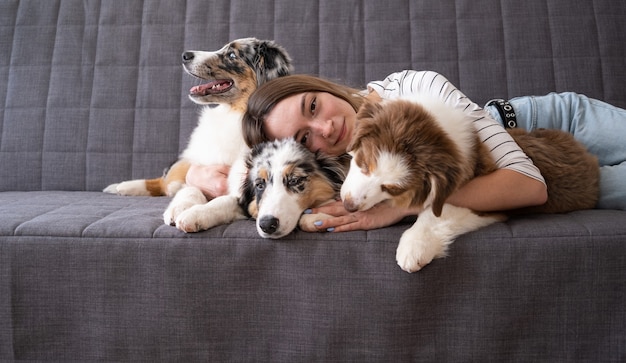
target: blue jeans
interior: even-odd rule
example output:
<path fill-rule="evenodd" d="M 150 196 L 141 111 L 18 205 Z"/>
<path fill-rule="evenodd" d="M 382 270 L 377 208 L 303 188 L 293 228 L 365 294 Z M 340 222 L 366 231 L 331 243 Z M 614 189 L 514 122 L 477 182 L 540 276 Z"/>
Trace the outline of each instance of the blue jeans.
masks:
<path fill-rule="evenodd" d="M 626 210 L 626 110 L 615 107 L 604 102 L 593 99 L 580 94 L 569 92 L 567 93 L 553 93 L 543 96 L 529 96 L 519 97 L 509 100 L 516 114 L 518 126 L 529 131 L 538 128 L 560 129 L 572 133 L 576 139 L 585 145 L 589 151 L 598 157 L 600 168 L 600 198 L 596 208 L 609 209 L 621 209 Z M 503 122 L 494 106 L 488 106 L 487 109 L 496 120 Z"/>

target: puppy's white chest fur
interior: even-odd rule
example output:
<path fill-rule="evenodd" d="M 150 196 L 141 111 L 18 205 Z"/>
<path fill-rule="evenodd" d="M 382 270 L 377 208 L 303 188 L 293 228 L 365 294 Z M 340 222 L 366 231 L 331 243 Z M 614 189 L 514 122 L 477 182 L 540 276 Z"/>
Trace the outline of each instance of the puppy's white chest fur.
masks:
<path fill-rule="evenodd" d="M 217 164 L 223 164 L 232 165 L 237 158 L 241 156 L 241 150 L 246 150 L 247 147 L 242 137 L 241 112 L 232 110 L 228 105 L 219 105 L 215 107 L 204 107 L 197 126 L 191 135 L 188 145 L 180 157 L 194 163 L 206 165 Z"/>

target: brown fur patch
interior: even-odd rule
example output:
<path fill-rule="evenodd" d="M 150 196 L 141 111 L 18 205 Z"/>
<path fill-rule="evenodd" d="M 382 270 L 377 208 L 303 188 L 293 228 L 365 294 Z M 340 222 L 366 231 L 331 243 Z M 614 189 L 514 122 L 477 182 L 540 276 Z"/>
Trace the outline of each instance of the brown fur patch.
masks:
<path fill-rule="evenodd" d="M 185 183 L 186 179 L 186 175 L 190 167 L 190 163 L 185 160 L 179 160 L 172 165 L 166 174 L 162 179 L 161 187 L 163 195 L 167 195 L 168 188 L 167 187 L 170 183 L 175 182 Z"/>
<path fill-rule="evenodd" d="M 256 199 L 254 199 L 248 206 L 248 212 L 252 218 L 256 219 L 258 216 L 258 205 Z"/>
<path fill-rule="evenodd" d="M 599 168 L 597 157 L 591 154 L 569 133 L 558 130 L 538 129 L 528 133 L 523 130 L 516 129 L 509 132 L 527 155 L 531 158 L 540 171 L 546 181 L 548 193 L 548 200 L 544 205 L 516 210 L 512 213 L 562 213 L 577 210 L 594 208 L 597 202 L 599 194 Z"/>
<path fill-rule="evenodd" d="M 146 189 L 150 194 L 150 196 L 165 196 L 166 194 L 165 180 L 163 176 L 158 178 L 152 179 L 146 179 L 145 181 L 145 185 Z"/>
<path fill-rule="evenodd" d="M 284 179 L 288 177 L 290 175 L 294 173 L 294 169 L 296 168 L 296 164 L 286 164 L 283 169 L 282 175 L 282 179 Z"/>
<path fill-rule="evenodd" d="M 240 95 L 231 104 L 231 108 L 244 114 L 247 108 L 247 103 L 248 99 L 251 94 L 257 87 L 257 79 L 256 74 L 253 70 L 246 66 L 244 73 L 241 75 L 236 75 L 237 78 L 238 78 L 236 82 L 239 89 Z M 234 78 L 235 75 L 230 75 Z"/>
<path fill-rule="evenodd" d="M 186 178 L 186 174 L 191 164 L 183 160 L 179 160 L 171 166 L 165 175 L 161 177 L 152 179 L 146 179 L 145 182 L 146 189 L 150 194 L 152 196 L 164 196 L 168 194 L 168 185 L 173 182 L 185 183 Z"/>
<path fill-rule="evenodd" d="M 264 168 L 260 168 L 257 174 L 259 178 L 261 178 L 266 181 L 269 180 L 269 172 L 266 168 L 262 167 Z"/>
<path fill-rule="evenodd" d="M 404 186 L 401 187 L 397 185 L 393 184 L 394 185 L 383 185 L 382 189 L 394 197 L 392 201 L 394 206 L 402 208 L 406 208 L 412 205 L 415 198 L 415 193 L 413 189 L 404 187 Z"/>
<path fill-rule="evenodd" d="M 312 176 L 308 186 L 307 185 L 306 191 L 299 200 L 298 203 L 302 209 L 313 207 L 317 207 L 326 202 L 327 202 L 335 197 L 336 191 L 325 181 L 323 177 L 317 176 Z"/>

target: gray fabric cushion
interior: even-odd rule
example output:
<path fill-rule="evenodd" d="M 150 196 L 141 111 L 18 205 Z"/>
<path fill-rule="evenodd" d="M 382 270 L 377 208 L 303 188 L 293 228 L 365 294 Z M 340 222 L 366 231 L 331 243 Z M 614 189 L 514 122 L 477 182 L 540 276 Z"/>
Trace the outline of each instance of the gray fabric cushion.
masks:
<path fill-rule="evenodd" d="M 626 312 L 623 308 L 626 226 L 623 211 L 583 211 L 564 215 L 520 217 L 462 236 L 451 246 L 450 257 L 436 261 L 420 272 L 411 276 L 399 270 L 394 260 L 397 241 L 408 223 L 365 232 L 315 234 L 298 232 L 280 241 L 259 239 L 252 221 L 241 221 L 196 234 L 185 234 L 161 223 L 160 216 L 168 198 L 124 198 L 95 192 L 0 192 L 0 235 L 0 359 L 22 361 L 326 361 L 561 361 L 565 360 L 608 361 L 622 356 Z"/>

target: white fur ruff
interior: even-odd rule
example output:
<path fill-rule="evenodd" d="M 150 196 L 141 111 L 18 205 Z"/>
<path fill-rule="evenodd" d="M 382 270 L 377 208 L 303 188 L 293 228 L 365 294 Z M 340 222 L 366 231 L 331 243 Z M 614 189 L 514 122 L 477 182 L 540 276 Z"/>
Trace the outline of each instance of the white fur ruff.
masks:
<path fill-rule="evenodd" d="M 246 173 L 243 159 L 249 149 L 241 136 L 241 113 L 230 109 L 228 105 L 220 105 L 216 107 L 204 107 L 198 125 L 191 135 L 188 146 L 181 154 L 181 158 L 195 164 L 207 165 L 218 164 L 231 165 L 231 171 L 228 178 L 228 188 L 235 205 L 238 198 L 242 175 Z M 229 218 L 215 216 L 215 220 L 203 215 L 214 209 L 207 204 L 207 200 L 199 189 L 191 186 L 185 186 L 177 192 L 164 213 L 164 224 L 174 224 L 180 229 L 186 232 L 194 232 L 208 229 L 217 225 L 227 223 L 243 217 L 236 207 L 228 210 Z M 221 222 L 226 219 L 229 222 Z"/>

